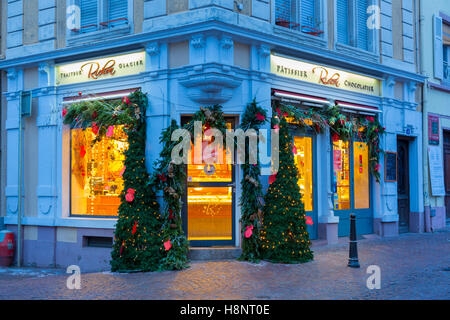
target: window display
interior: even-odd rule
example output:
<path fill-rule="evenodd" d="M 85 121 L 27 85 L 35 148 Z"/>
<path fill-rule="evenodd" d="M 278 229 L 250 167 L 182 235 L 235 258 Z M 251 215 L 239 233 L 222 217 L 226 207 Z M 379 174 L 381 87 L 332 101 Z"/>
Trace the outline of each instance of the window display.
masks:
<path fill-rule="evenodd" d="M 351 208 L 350 197 L 350 171 L 349 142 L 345 142 L 341 140 L 337 140 L 339 141 L 333 142 L 333 165 L 334 207 L 335 210 L 342 210 Z"/>
<path fill-rule="evenodd" d="M 120 203 L 119 196 L 123 189 L 123 182 L 122 175 L 124 171 L 124 163 L 125 157 L 123 153 L 128 147 L 127 137 L 123 130 L 123 126 L 116 126 L 112 137 L 105 137 L 93 144 L 96 135 L 93 131 L 93 128 L 79 129 L 71 129 L 71 215 L 78 215 L 107 216 L 117 216 Z"/>
<path fill-rule="evenodd" d="M 302 200 L 304 204 L 305 211 L 313 211 L 313 166 L 312 137 L 294 137 L 294 157 L 295 163 L 299 172 L 299 176 L 298 183 L 302 196 Z"/>

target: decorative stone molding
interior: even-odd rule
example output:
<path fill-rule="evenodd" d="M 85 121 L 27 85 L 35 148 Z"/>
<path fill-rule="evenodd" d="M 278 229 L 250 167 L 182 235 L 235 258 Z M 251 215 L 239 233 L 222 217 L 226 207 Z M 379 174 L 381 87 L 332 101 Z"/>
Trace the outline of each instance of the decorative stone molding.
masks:
<path fill-rule="evenodd" d="M 222 36 L 221 41 L 220 39 L 220 44 L 223 49 L 229 49 L 233 47 L 233 39 L 231 37 L 227 36 Z"/>
<path fill-rule="evenodd" d="M 17 70 L 14 68 L 12 68 L 7 70 L 7 76 L 8 80 L 13 81 L 17 79 L 17 74 L 18 76 Z"/>
<path fill-rule="evenodd" d="M 259 54 L 261 57 L 266 58 L 269 56 L 270 56 L 271 52 L 271 48 L 269 46 L 265 45 L 260 45 L 258 49 Z"/>
<path fill-rule="evenodd" d="M 221 74 L 213 71 L 208 73 L 192 74 L 179 80 L 180 84 L 187 88 L 187 95 L 194 102 L 202 104 L 215 104 L 224 103 L 233 97 L 234 89 L 241 85 L 242 80 L 230 75 Z"/>
<path fill-rule="evenodd" d="M 148 43 L 145 47 L 146 52 L 151 56 L 157 56 L 160 52 L 160 46 L 158 42 L 150 42 L 152 43 Z"/>
<path fill-rule="evenodd" d="M 191 41 L 192 48 L 193 47 L 197 49 L 204 48 L 205 46 L 205 40 L 203 35 L 201 34 L 197 35 L 192 36 Z"/>

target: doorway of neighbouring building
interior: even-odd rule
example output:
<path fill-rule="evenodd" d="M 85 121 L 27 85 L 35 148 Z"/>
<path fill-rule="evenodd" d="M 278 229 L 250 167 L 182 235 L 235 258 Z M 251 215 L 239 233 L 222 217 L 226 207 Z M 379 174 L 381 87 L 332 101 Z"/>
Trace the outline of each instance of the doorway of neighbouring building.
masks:
<path fill-rule="evenodd" d="M 398 209 L 399 219 L 399 232 L 404 233 L 409 231 L 410 200 L 409 175 L 409 153 L 408 149 L 409 145 L 409 141 L 405 139 L 399 138 L 397 140 L 397 181 Z"/>
<path fill-rule="evenodd" d="M 444 130 L 443 137 L 444 135 L 444 168 L 445 186 L 446 194 L 445 198 L 446 214 L 446 220 L 448 225 L 450 222 L 450 131 Z"/>

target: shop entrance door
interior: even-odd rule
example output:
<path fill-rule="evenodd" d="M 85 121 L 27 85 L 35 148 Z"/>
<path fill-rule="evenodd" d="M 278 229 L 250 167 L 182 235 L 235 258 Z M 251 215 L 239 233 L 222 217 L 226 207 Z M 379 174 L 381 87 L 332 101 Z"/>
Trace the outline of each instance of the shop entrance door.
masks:
<path fill-rule="evenodd" d="M 302 200 L 306 212 L 306 216 L 310 216 L 313 221 L 313 225 L 308 225 L 307 230 L 311 239 L 317 239 L 317 232 L 318 224 L 316 206 L 317 201 L 316 198 L 316 185 L 315 183 L 316 179 L 314 162 L 315 164 L 315 145 L 313 136 L 304 134 L 303 135 L 295 134 L 293 138 L 294 150 L 293 149 L 295 163 L 299 172 L 299 178 L 298 183 L 302 196 Z"/>
<path fill-rule="evenodd" d="M 234 212 L 235 204 L 235 182 L 234 165 L 225 163 L 221 164 L 216 163 L 211 165 L 203 164 L 188 164 L 186 169 L 187 177 L 183 211 L 183 229 L 192 247 L 207 246 L 227 246 L 235 244 L 234 229 L 235 231 L 235 216 Z M 227 119 L 227 126 L 232 129 L 234 119 Z M 226 149 L 218 151 L 224 155 L 223 162 L 225 162 Z M 193 145 L 191 151 L 191 158 L 193 163 Z M 181 123 L 191 120 L 183 118 Z"/>
<path fill-rule="evenodd" d="M 338 236 L 348 236 L 350 232 L 350 214 L 356 214 L 356 224 L 357 234 L 369 234 L 373 232 L 373 215 L 371 207 L 371 188 L 369 166 L 369 152 L 367 143 L 356 141 L 352 142 L 348 141 L 337 140 L 332 142 L 333 146 L 332 163 L 332 182 L 334 196 L 333 201 L 335 215 L 339 217 L 338 232 Z"/>
<path fill-rule="evenodd" d="M 447 223 L 450 223 L 450 131 L 444 131 L 444 154 L 445 186 L 446 194 L 445 199 L 446 213 L 446 217 Z"/>
<path fill-rule="evenodd" d="M 398 164 L 397 166 L 398 170 L 397 175 L 398 179 L 397 184 L 398 205 L 399 223 L 399 233 L 409 232 L 410 199 L 409 198 L 409 165 L 408 140 L 398 139 L 397 142 L 397 150 Z"/>

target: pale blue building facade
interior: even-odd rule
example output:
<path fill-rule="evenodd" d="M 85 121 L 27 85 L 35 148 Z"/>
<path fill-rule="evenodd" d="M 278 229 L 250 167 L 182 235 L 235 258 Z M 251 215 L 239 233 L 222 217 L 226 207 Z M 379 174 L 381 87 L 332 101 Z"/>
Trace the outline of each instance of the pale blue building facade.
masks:
<path fill-rule="evenodd" d="M 333 177 L 334 153 L 330 132 L 310 135 L 312 144 L 312 218 L 315 224 L 309 228 L 312 238 L 335 243 L 339 236 L 348 235 L 348 213 L 360 213 L 360 233 L 375 233 L 386 237 L 405 231 L 422 232 L 424 215 L 423 192 L 421 88 L 425 80 L 418 69 L 418 0 L 369 0 L 365 1 L 343 0 L 182 0 L 132 0 L 124 1 L 102 0 L 56 0 L 2 1 L 2 17 L 6 17 L 4 59 L 0 59 L 0 69 L 5 71 L 2 106 L 2 137 L 6 152 L 2 153 L 2 213 L 6 227 L 17 233 L 19 198 L 19 108 L 21 92 L 31 91 L 33 98 L 31 117 L 23 117 L 23 167 L 22 210 L 23 263 L 27 265 L 52 266 L 80 265 L 83 270 L 106 269 L 109 263 L 110 249 L 116 218 L 108 216 L 74 214 L 71 209 L 71 130 L 62 123 L 61 110 L 70 102 L 91 97 L 118 98 L 139 87 L 148 95 L 149 107 L 145 116 L 147 121 L 147 165 L 149 172 L 161 149 L 157 138 L 173 118 L 179 122 L 205 105 L 220 104 L 235 126 L 246 104 L 254 99 L 272 115 L 272 101 L 291 103 L 300 107 L 321 107 L 337 102 L 346 112 L 378 117 L 386 129 L 381 148 L 399 154 L 399 144 L 407 151 L 402 173 L 396 170 L 396 180 L 386 181 L 384 156 L 381 160 L 381 183 L 368 176 L 368 205 L 362 210 L 356 209 L 357 196 L 353 186 L 347 209 L 343 211 L 337 207 L 336 182 Z M 229 187 L 231 191 L 231 246 L 240 247 L 239 206 L 241 171 L 233 170 Z M 75 66 L 80 64 L 125 59 L 113 77 L 77 78 Z M 308 67 L 321 68 L 348 78 L 356 77 L 353 87 L 332 85 L 297 76 Z M 399 174 L 409 175 L 407 192 L 399 187 Z M 356 160 L 350 160 L 349 179 L 356 177 Z M 373 92 L 365 92 L 364 83 L 374 83 Z M 262 177 L 263 186 L 268 187 L 268 174 Z M 281 62 L 279 70 L 275 68 L 275 61 Z M 190 218 L 188 206 L 183 212 Z"/>

